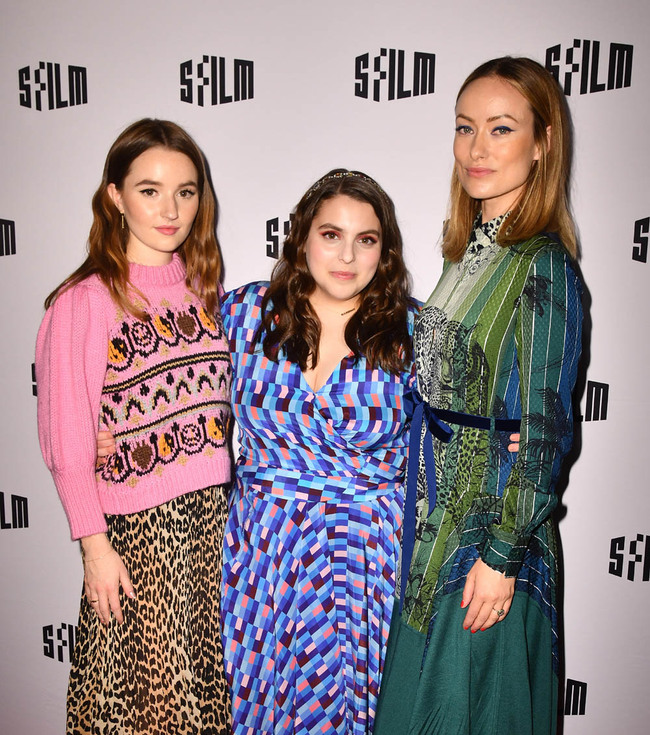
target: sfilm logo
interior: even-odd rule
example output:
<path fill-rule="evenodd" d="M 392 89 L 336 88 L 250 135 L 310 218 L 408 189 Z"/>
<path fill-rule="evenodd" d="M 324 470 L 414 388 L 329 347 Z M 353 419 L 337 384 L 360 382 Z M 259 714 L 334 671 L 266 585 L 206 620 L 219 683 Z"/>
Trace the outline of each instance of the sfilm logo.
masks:
<path fill-rule="evenodd" d="M 570 679 L 567 679 L 566 684 L 564 711 L 565 716 L 574 715 L 585 715 L 586 709 L 587 683 Z"/>
<path fill-rule="evenodd" d="M 45 108 L 51 110 L 87 104 L 88 100 L 87 87 L 87 68 L 80 66 L 69 66 L 62 71 L 61 64 L 41 61 L 33 69 L 28 66 L 19 69 L 19 97 L 20 105 L 29 108 L 35 107 L 39 112 Z"/>
<path fill-rule="evenodd" d="M 629 581 L 641 580 L 650 581 L 650 535 L 638 534 L 628 544 L 624 536 L 613 538 L 610 543 L 610 556 L 609 573 L 622 578 L 624 574 Z M 626 548 L 629 552 L 626 558 Z"/>
<path fill-rule="evenodd" d="M 564 51 L 564 74 L 561 69 L 562 49 L 560 44 L 546 49 L 546 67 L 554 76 L 567 96 L 572 94 L 574 75 L 579 73 L 579 94 L 587 94 L 631 86 L 633 51 L 633 45 L 614 43 L 610 43 L 607 64 L 607 77 L 600 73 L 601 57 L 601 43 L 597 41 L 574 39 L 573 45 Z M 603 68 L 606 60 L 603 59 Z"/>
<path fill-rule="evenodd" d="M 0 492 L 0 530 L 11 529 L 17 529 L 28 528 L 29 524 L 28 503 L 27 497 L 12 494 L 9 496 L 8 505 L 6 504 L 4 492 Z"/>
<path fill-rule="evenodd" d="M 372 71 L 370 53 L 365 53 L 355 58 L 355 96 L 368 99 L 371 94 L 374 101 L 380 102 L 383 87 L 387 100 L 401 99 L 435 93 L 435 61 L 436 57 L 435 53 L 414 52 L 411 59 L 407 62 L 407 53 L 403 50 L 381 48 L 378 55 L 372 58 Z M 409 68 L 413 71 L 409 77 Z"/>
<path fill-rule="evenodd" d="M 254 95 L 254 61 L 235 59 L 231 64 L 223 57 L 203 55 L 202 60 L 195 63 L 191 59 L 180 64 L 180 99 L 184 102 L 201 106 L 223 104 L 253 99 Z"/>
<path fill-rule="evenodd" d="M 278 259 L 280 255 L 281 234 L 280 233 L 280 218 L 277 217 L 266 221 L 266 255 L 271 258 Z M 286 219 L 283 224 L 283 232 L 282 241 L 288 236 L 293 218 L 292 213 L 287 221 Z"/>
<path fill-rule="evenodd" d="M 43 638 L 43 652 L 45 656 L 63 662 L 64 660 L 71 663 L 73 651 L 78 639 L 78 630 L 77 626 L 70 624 L 62 623 L 55 629 L 54 625 L 50 625 L 44 626 L 42 630 Z"/>
<path fill-rule="evenodd" d="M 587 395 L 586 400 L 585 414 L 581 418 L 585 421 L 603 421 L 607 419 L 608 402 L 609 384 L 593 381 L 588 381 L 586 392 Z"/>
<path fill-rule="evenodd" d="M 0 256 L 11 255 L 16 255 L 15 222 L 10 220 L 0 219 Z"/>
<path fill-rule="evenodd" d="M 646 217 L 635 222 L 634 235 L 634 243 L 636 243 L 632 251 L 632 259 L 646 264 L 648 255 L 648 238 L 647 236 L 650 231 L 650 217 Z"/>

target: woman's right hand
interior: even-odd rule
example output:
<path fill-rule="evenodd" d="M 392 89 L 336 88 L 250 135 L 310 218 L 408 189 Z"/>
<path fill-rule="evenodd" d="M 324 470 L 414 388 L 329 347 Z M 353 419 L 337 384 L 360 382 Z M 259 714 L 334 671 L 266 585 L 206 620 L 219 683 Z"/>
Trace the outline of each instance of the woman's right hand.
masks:
<path fill-rule="evenodd" d="M 128 597 L 135 599 L 136 596 L 127 570 L 119 555 L 111 545 L 105 533 L 101 533 L 81 538 L 84 569 L 84 586 L 86 597 L 104 625 L 108 625 L 112 613 L 118 623 L 122 623 L 124 618 L 120 603 L 119 593 L 120 585 Z"/>

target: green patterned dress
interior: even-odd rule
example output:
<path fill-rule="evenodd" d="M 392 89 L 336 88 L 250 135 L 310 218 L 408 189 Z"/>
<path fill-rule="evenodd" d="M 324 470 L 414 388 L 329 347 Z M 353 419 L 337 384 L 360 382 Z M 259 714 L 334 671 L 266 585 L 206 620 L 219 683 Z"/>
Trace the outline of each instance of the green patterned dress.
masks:
<path fill-rule="evenodd" d="M 581 342 L 581 285 L 568 253 L 552 236 L 543 234 L 508 248 L 497 246 L 495 236 L 502 218 L 483 224 L 477 223 L 461 263 L 446 263 L 439 283 L 417 319 L 414 334 L 419 393 L 427 406 L 496 419 L 521 419 L 521 442 L 519 454 L 508 453 L 509 431 L 478 429 L 451 423 L 452 436 L 448 443 L 429 434 L 423 421 L 409 450 L 418 452 L 417 495 L 411 564 L 403 579 L 403 606 L 395 605 L 374 735 L 547 735 L 555 732 L 559 659 L 556 595 L 557 547 L 553 513 L 557 500 L 554 490 L 562 459 L 571 447 L 573 425 L 571 395 L 575 382 Z M 479 556 L 489 566 L 517 579 L 511 610 L 502 622 L 474 634 L 461 627 L 466 613 L 460 606 L 467 574 Z M 438 496 L 430 509 L 423 443 L 433 441 Z M 404 549 L 410 544 L 405 526 Z"/>

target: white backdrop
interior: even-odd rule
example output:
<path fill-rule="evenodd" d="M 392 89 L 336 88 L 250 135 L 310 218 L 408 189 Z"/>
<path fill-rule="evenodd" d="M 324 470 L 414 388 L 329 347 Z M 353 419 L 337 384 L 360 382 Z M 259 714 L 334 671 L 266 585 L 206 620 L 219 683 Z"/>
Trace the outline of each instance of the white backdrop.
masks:
<path fill-rule="evenodd" d="M 226 265 L 225 288 L 268 276 L 274 261 L 267 256 L 267 223 L 277 217 L 281 226 L 306 187 L 336 165 L 364 170 L 376 178 L 396 202 L 417 298 L 427 298 L 441 270 L 439 239 L 450 177 L 454 95 L 463 78 L 481 61 L 508 53 L 546 60 L 547 50 L 556 46 L 560 79 L 573 67 L 570 104 L 575 130 L 573 201 L 583 252 L 582 266 L 588 293 L 590 336 L 583 378 L 591 387 L 580 395 L 581 447 L 563 498 L 565 513 L 560 525 L 564 548 L 566 678 L 572 681 L 565 735 L 640 735 L 648 732 L 649 629 L 650 523 L 645 418 L 650 411 L 646 373 L 649 349 L 647 236 L 650 213 L 648 122 L 650 4 L 645 0 L 573 0 L 465 2 L 351 0 L 254 2 L 250 0 L 99 2 L 25 0 L 4 4 L 0 31 L 2 124 L 0 186 L 0 326 L 2 338 L 0 505 L 0 731 L 9 735 L 54 735 L 62 732 L 71 632 L 76 621 L 82 574 L 77 545 L 70 542 L 66 520 L 38 448 L 31 364 L 44 296 L 81 262 L 91 218 L 90 204 L 109 145 L 127 124 L 145 115 L 171 119 L 188 128 L 206 153 L 220 206 L 218 233 Z M 413 92 L 414 53 L 435 54 L 434 93 L 390 99 L 391 53 L 403 52 L 403 89 Z M 223 59 L 223 88 L 205 83 L 205 105 L 197 105 L 198 64 L 205 56 Z M 240 101 L 225 102 L 233 93 L 236 60 L 253 61 L 252 86 Z M 357 57 L 368 54 L 369 100 L 355 95 Z M 181 101 L 181 64 L 192 60 L 193 103 Z M 621 79 L 608 83 L 610 59 L 621 61 Z M 87 88 L 70 88 L 68 67 Z M 377 80 L 380 101 L 371 98 Z"/>

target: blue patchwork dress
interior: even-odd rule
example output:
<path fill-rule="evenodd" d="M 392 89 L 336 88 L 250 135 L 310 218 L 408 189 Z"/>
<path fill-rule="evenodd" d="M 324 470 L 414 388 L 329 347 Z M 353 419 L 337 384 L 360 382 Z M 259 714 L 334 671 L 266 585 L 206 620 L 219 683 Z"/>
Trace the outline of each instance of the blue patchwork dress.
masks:
<path fill-rule="evenodd" d="M 371 732 L 391 614 L 402 513 L 406 444 L 403 394 L 412 385 L 413 373 L 395 375 L 368 367 L 364 358 L 345 357 L 321 389 L 313 392 L 296 363 L 268 360 L 254 340 L 260 321 L 265 284 L 251 284 L 228 294 L 221 309 L 233 357 L 233 412 L 239 427 L 240 453 L 225 539 L 222 609 L 226 669 L 232 689 L 233 730 L 236 735 L 260 735 L 264 733 L 351 733 L 357 735 Z"/>

